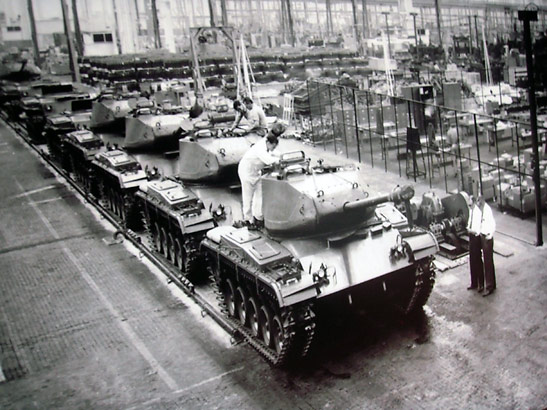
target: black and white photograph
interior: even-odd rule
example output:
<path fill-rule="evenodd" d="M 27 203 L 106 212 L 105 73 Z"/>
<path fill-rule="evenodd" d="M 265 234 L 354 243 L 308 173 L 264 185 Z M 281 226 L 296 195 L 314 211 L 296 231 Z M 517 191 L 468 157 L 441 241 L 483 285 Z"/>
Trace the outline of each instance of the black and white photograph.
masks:
<path fill-rule="evenodd" d="M 547 0 L 0 0 L 0 409 L 246 410 L 343 409 L 547 409 L 547 168 Z"/>

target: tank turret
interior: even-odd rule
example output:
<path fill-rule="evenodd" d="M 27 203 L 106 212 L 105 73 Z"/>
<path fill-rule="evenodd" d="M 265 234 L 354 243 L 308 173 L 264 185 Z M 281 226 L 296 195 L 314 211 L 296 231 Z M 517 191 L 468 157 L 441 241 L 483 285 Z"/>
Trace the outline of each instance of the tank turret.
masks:
<path fill-rule="evenodd" d="M 176 147 L 179 137 L 192 130 L 193 126 L 192 122 L 187 113 L 181 114 L 166 114 L 158 107 L 150 106 L 148 107 L 137 107 L 136 111 L 133 116 L 126 117 L 124 147 L 128 149 L 142 149 L 151 148 L 168 150 Z"/>
<path fill-rule="evenodd" d="M 125 117 L 131 113 L 135 108 L 137 103 L 137 99 L 135 96 L 131 97 L 116 96 L 112 94 L 103 94 L 97 99 L 99 100 L 93 102 L 90 128 L 98 129 L 105 127 L 116 127 L 123 128 L 125 125 Z"/>
<path fill-rule="evenodd" d="M 302 152 L 283 155 L 278 168 L 263 178 L 263 203 L 265 226 L 271 235 L 283 237 L 300 236 L 311 236 L 340 231 L 353 227 L 357 229 L 375 222 L 376 206 L 386 202 L 404 202 L 413 197 L 414 191 L 411 186 L 397 187 L 387 194 L 374 194 L 368 191 L 354 167 L 328 167 L 321 164 L 312 168 Z"/>
<path fill-rule="evenodd" d="M 237 167 L 242 157 L 249 148 L 261 138 L 257 135 L 237 136 L 230 134 L 227 136 L 217 136 L 200 137 L 197 135 L 190 137 L 186 137 L 179 140 L 179 169 L 178 176 L 185 181 L 197 182 L 198 181 L 230 181 L 237 177 Z"/>

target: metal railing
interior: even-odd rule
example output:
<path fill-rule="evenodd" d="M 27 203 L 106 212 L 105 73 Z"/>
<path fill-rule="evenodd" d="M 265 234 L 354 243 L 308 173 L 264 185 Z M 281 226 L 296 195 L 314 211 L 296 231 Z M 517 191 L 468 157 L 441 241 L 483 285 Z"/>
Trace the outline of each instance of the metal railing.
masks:
<path fill-rule="evenodd" d="M 526 121 L 526 112 L 509 112 L 503 105 L 497 115 L 485 115 L 439 106 L 422 101 L 390 96 L 366 90 L 360 90 L 314 80 L 307 80 L 309 129 L 312 143 L 337 154 L 375 167 L 382 166 L 386 172 L 398 173 L 400 177 L 425 180 L 431 188 L 443 189 L 447 192 L 465 191 L 474 196 L 480 192 L 489 200 L 495 200 L 500 207 L 526 214 L 534 210 L 534 195 L 530 123 Z M 538 136 L 540 143 L 540 158 L 546 158 L 547 116 L 538 122 Z M 542 201 L 544 208 L 547 203 L 547 161 L 540 161 Z"/>

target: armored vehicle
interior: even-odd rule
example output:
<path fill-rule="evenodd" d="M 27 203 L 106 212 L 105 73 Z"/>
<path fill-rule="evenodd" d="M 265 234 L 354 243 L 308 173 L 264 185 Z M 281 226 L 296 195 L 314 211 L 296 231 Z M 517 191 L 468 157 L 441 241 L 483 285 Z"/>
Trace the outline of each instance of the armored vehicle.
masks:
<path fill-rule="evenodd" d="M 133 150 L 149 149 L 160 150 L 169 150 L 177 147 L 179 137 L 192 130 L 193 125 L 187 113 L 183 114 L 166 114 L 162 112 L 161 108 L 152 106 L 144 107 L 140 105 L 132 116 L 126 117 L 126 126 L 124 143 L 123 144 L 126 149 Z"/>
<path fill-rule="evenodd" d="M 179 140 L 179 161 L 178 176 L 185 181 L 197 182 L 206 181 L 214 182 L 229 181 L 233 180 L 237 178 L 237 167 L 244 153 L 255 143 L 262 137 L 256 135 L 238 136 L 231 133 L 204 136 L 198 131 L 192 136 L 184 137 Z"/>
<path fill-rule="evenodd" d="M 78 99 L 71 101 L 70 110 L 57 114 L 51 114 L 46 116 L 43 134 L 48 145 L 50 155 L 59 162 L 63 162 L 65 157 L 63 145 L 64 135 L 72 131 L 89 127 L 91 116 L 91 111 L 92 99 Z M 67 167 L 66 171 L 71 171 Z"/>
<path fill-rule="evenodd" d="M 221 301 L 221 307 L 267 358 L 275 365 L 282 364 L 292 357 L 306 355 L 314 335 L 316 307 L 326 306 L 330 309 L 336 306 L 388 303 L 398 305 L 406 314 L 423 306 L 431 293 L 435 276 L 432 260 L 439 247 L 434 235 L 413 225 L 391 202 L 408 202 L 414 193 L 412 186 L 396 187 L 391 193 L 380 195 L 367 190 L 357 170 L 319 165 L 312 168 L 302 153 L 282 156 L 279 168 L 263 177 L 263 206 L 265 229 L 252 232 L 246 228 L 218 227 L 210 230 L 202 243 Z"/>
<path fill-rule="evenodd" d="M 91 194 L 97 198 L 101 195 L 97 179 L 92 171 L 91 164 L 97 154 L 106 149 L 100 137 L 88 130 L 78 130 L 68 133 L 62 140 L 65 161 L 67 161 L 70 171 L 74 173 L 76 181 L 83 186 L 86 192 Z"/>
<path fill-rule="evenodd" d="M 72 92 L 70 93 L 44 96 L 42 97 L 28 97 L 22 100 L 24 116 L 28 133 L 32 140 L 36 142 L 45 142 L 44 130 L 48 116 L 57 115 L 74 111 L 81 111 L 90 110 L 93 97 L 87 93 Z"/>
<path fill-rule="evenodd" d="M 13 101 L 17 100 L 25 95 L 26 92 L 28 96 L 28 87 L 26 86 L 15 83 L 8 81 L 2 80 L 0 83 L 0 106 L 4 107 Z"/>
<path fill-rule="evenodd" d="M 18 115 L 18 120 L 23 123 L 31 140 L 36 143 L 44 143 L 45 140 L 42 134 L 44 122 L 44 116 L 42 106 L 39 99 L 36 97 L 24 97 L 18 102 L 17 107 L 13 107 L 13 115 Z"/>
<path fill-rule="evenodd" d="M 127 116 L 136 108 L 138 95 L 137 93 L 115 95 L 111 93 L 107 93 L 100 96 L 97 100 L 93 102 L 90 128 L 94 129 L 109 128 L 123 129 L 125 126 L 125 117 Z"/>
<path fill-rule="evenodd" d="M 94 179 L 96 178 L 99 189 L 99 196 L 107 208 L 109 208 L 121 221 L 127 228 L 135 230 L 140 229 L 142 220 L 140 214 L 134 195 L 138 190 L 140 185 L 147 182 L 147 174 L 136 159 L 120 149 L 112 149 L 106 151 L 97 153 L 91 164 Z"/>
<path fill-rule="evenodd" d="M 206 232 L 216 225 L 210 212 L 206 210 L 201 200 L 190 190 L 174 179 L 150 181 L 142 186 L 136 196 L 142 201 L 141 207 L 143 212 L 146 230 L 152 245 L 155 250 L 166 258 L 179 269 L 182 276 L 197 274 L 200 266 L 203 266 L 203 259 L 199 252 L 199 243 L 204 237 Z"/>

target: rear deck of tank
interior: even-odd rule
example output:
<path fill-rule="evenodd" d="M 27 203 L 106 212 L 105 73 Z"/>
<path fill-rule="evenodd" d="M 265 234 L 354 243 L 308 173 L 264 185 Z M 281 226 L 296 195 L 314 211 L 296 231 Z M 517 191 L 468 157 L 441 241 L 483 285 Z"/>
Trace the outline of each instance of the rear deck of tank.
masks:
<path fill-rule="evenodd" d="M 466 289 L 469 279 L 467 259 L 443 260 L 433 292 L 422 315 L 406 319 L 393 312 L 354 311 L 342 317 L 322 319 L 310 358 L 286 370 L 273 369 L 250 346 L 233 344 L 230 336 L 126 243 L 113 240 L 114 229 L 74 191 L 49 169 L 36 154 L 0 121 L 0 211 L 1 217 L 0 232 L 0 407 L 5 408 L 304 408 L 545 408 L 547 401 L 547 320 L 547 276 L 545 247 L 534 247 L 535 221 L 495 212 L 498 229 L 495 239 L 495 256 L 498 290 L 487 298 Z M 398 176 L 364 166 L 371 185 L 384 191 L 401 182 Z M 415 186 L 418 196 L 430 188 L 418 181 Z M 306 147 L 314 156 L 329 156 L 318 148 Z M 295 141 L 283 140 L 280 145 L 290 148 Z"/>

